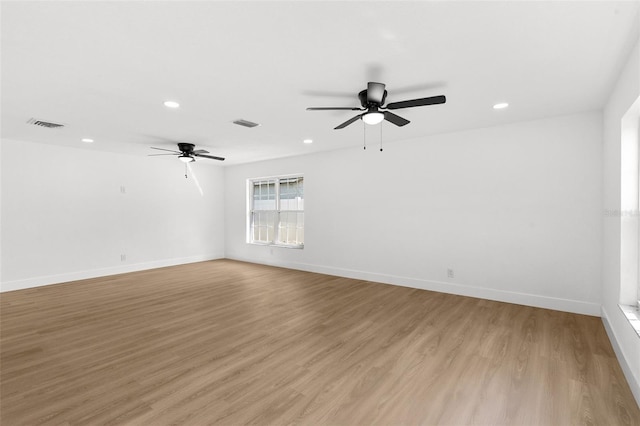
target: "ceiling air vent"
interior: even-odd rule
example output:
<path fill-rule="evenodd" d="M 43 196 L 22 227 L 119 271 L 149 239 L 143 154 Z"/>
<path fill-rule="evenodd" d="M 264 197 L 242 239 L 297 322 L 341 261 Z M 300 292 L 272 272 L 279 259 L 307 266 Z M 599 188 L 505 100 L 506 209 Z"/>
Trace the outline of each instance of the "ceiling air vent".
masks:
<path fill-rule="evenodd" d="M 242 119 L 238 119 L 238 120 L 233 121 L 233 123 L 238 125 L 246 127 L 251 128 L 258 126 L 259 126 L 259 124 L 246 120 Z"/>
<path fill-rule="evenodd" d="M 64 126 L 65 125 L 56 123 L 44 121 L 42 120 L 38 120 L 34 118 L 32 118 L 27 121 L 28 125 L 29 124 L 52 129 L 64 127 Z"/>

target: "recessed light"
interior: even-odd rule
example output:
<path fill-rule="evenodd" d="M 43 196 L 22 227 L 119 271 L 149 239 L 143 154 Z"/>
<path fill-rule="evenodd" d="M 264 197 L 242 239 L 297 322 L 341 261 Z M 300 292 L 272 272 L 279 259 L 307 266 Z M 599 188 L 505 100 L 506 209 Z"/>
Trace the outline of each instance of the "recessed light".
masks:
<path fill-rule="evenodd" d="M 166 107 L 171 108 L 178 108 L 180 106 L 178 102 L 172 101 L 165 101 L 164 104 Z"/>
<path fill-rule="evenodd" d="M 508 103 L 504 102 L 502 103 L 498 103 L 494 105 L 493 104 L 493 109 L 503 109 L 508 107 L 509 105 Z"/>
<path fill-rule="evenodd" d="M 305 139 L 304 138 L 303 143 L 308 144 L 314 143 L 313 142 L 313 140 L 311 139 Z"/>
<path fill-rule="evenodd" d="M 84 138 L 80 141 L 87 143 L 92 143 L 95 141 L 92 139 L 88 138 Z"/>

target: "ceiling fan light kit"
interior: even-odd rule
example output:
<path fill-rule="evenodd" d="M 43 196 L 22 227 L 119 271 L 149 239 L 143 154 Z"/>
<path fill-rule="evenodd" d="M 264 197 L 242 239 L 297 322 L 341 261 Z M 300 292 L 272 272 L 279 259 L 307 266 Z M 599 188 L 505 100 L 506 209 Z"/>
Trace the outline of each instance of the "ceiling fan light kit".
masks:
<path fill-rule="evenodd" d="M 366 124 L 371 125 L 375 125 L 381 123 L 384 119 L 384 114 L 380 112 L 376 111 L 372 111 L 374 112 L 370 112 L 363 114 L 361 118 Z"/>

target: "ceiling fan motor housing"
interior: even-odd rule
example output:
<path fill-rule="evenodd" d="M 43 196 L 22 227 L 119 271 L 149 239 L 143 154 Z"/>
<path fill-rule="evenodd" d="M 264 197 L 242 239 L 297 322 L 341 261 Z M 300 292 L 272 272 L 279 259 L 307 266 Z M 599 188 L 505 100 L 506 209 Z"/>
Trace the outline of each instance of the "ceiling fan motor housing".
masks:
<path fill-rule="evenodd" d="M 195 145 L 190 143 L 178 143 L 178 147 L 180 151 L 186 154 L 190 154 L 194 151 Z"/>
<path fill-rule="evenodd" d="M 360 101 L 363 108 L 367 108 L 373 105 L 380 107 L 380 106 L 384 105 L 385 99 L 386 101 L 387 92 L 388 91 L 384 90 L 381 102 L 380 103 L 374 102 L 369 102 L 368 100 L 367 89 L 364 90 L 360 92 L 359 91 L 358 97 Z"/>

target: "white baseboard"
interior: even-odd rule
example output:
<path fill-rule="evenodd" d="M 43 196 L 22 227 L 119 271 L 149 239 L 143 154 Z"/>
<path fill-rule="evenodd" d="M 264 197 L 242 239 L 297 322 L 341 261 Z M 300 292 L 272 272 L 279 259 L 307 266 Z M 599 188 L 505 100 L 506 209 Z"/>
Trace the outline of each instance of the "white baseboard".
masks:
<path fill-rule="evenodd" d="M 112 267 L 87 270 L 47 276 L 41 276 L 18 280 L 8 281 L 0 283 L 0 292 L 5 292 L 67 282 L 100 277 L 119 274 L 139 271 L 170 266 L 219 259 L 224 258 L 224 253 L 216 254 L 178 258 L 166 259 L 155 261 L 134 264 L 120 265 Z"/>
<path fill-rule="evenodd" d="M 611 342 L 619 363 L 636 401 L 640 408 L 640 383 L 633 373 L 627 358 L 625 356 L 619 344 L 618 336 L 611 325 L 610 318 L 605 309 L 602 305 L 602 313 L 601 317 L 606 331 Z"/>
<path fill-rule="evenodd" d="M 478 298 L 561 311 L 600 317 L 601 311 L 601 305 L 596 303 L 557 298 L 539 295 L 506 291 L 466 285 L 455 283 L 421 279 L 354 270 L 291 262 L 273 262 L 237 257 L 226 256 L 230 259 L 262 264 L 331 275 L 414 288 Z"/>

